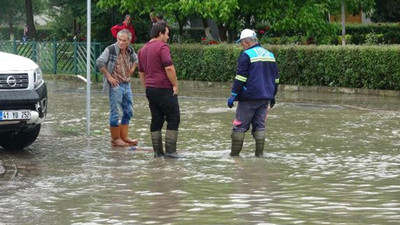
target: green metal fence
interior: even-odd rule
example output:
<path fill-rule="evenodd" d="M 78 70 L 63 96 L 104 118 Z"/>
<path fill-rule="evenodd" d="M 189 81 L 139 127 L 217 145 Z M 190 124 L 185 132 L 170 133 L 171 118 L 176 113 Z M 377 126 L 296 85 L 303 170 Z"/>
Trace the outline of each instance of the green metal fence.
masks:
<path fill-rule="evenodd" d="M 39 65 L 44 73 L 57 74 L 86 74 L 86 52 L 87 46 L 86 42 L 40 42 L 32 41 L 28 42 L 12 41 L 6 41 L 0 40 L 0 51 L 21 55 L 31 59 Z M 91 57 L 90 61 L 91 71 L 95 76 L 97 81 L 99 71 L 96 66 L 95 61 L 107 45 L 103 43 L 93 42 L 95 43 L 91 43 Z"/>

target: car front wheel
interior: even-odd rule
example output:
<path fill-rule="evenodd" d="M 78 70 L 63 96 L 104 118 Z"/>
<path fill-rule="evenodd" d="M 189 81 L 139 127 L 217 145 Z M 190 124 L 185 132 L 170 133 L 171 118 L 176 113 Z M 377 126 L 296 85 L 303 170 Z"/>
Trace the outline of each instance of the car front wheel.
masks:
<path fill-rule="evenodd" d="M 40 131 L 41 125 L 40 127 L 40 124 L 30 129 L 17 132 L 13 132 L 1 133 L 0 142 L 0 146 L 1 146 L 5 149 L 9 149 L 13 150 L 22 149 L 32 144 L 36 139 Z"/>

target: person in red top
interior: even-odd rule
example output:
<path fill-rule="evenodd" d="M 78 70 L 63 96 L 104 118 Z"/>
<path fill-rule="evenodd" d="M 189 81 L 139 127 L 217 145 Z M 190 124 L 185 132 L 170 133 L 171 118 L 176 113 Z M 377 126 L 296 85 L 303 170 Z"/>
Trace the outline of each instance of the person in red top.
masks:
<path fill-rule="evenodd" d="M 119 31 L 125 29 L 129 30 L 132 35 L 131 43 L 133 44 L 135 42 L 136 38 L 135 31 L 133 26 L 131 22 L 131 15 L 129 14 L 128 13 L 125 17 L 124 21 L 121 23 L 116 25 L 111 28 L 111 32 L 113 36 L 113 37 L 117 38 L 117 35 Z"/>
<path fill-rule="evenodd" d="M 167 44 L 169 37 L 169 28 L 165 22 L 156 22 L 151 29 L 151 40 L 142 47 L 138 54 L 139 64 L 138 69 L 141 82 L 146 90 L 146 96 L 149 102 L 149 106 L 152 116 L 150 129 L 151 133 L 151 138 L 155 157 L 163 156 L 173 158 L 179 158 L 176 149 L 178 130 L 180 122 L 180 112 L 177 94 L 178 94 L 178 86 L 176 73 L 171 56 L 169 47 Z M 165 135 L 165 154 L 162 143 L 162 135 L 161 130 L 165 121 L 167 121 L 167 129 Z"/>

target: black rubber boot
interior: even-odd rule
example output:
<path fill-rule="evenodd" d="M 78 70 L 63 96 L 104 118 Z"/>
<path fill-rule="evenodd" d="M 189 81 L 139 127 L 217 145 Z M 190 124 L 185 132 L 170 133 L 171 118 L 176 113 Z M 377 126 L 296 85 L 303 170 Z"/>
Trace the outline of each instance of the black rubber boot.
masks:
<path fill-rule="evenodd" d="M 241 132 L 232 132 L 231 136 L 232 142 L 231 151 L 230 156 L 239 156 L 239 154 L 242 149 L 245 133 Z"/>
<path fill-rule="evenodd" d="M 162 135 L 161 131 L 153 131 L 155 132 L 151 132 L 151 137 L 154 153 L 154 157 L 159 157 L 164 156 L 164 154 L 162 142 Z"/>
<path fill-rule="evenodd" d="M 165 140 L 165 144 L 166 150 L 165 157 L 170 158 L 179 158 L 181 157 L 177 154 L 176 149 L 177 142 L 178 132 L 177 130 L 168 130 L 166 131 Z"/>
<path fill-rule="evenodd" d="M 255 140 L 256 145 L 255 154 L 256 157 L 262 157 L 263 155 L 265 140 L 265 130 L 261 131 L 256 131 L 253 133 L 253 137 Z"/>

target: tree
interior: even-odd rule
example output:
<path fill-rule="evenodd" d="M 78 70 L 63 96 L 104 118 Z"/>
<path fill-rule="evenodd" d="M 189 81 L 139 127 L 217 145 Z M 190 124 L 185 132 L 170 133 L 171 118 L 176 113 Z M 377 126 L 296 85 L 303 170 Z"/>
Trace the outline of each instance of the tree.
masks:
<path fill-rule="evenodd" d="M 118 0 L 100 0 L 97 4 L 100 8 L 105 9 L 119 6 L 118 10 L 122 13 L 127 12 L 139 12 L 139 14 L 148 14 L 152 8 L 161 13 L 163 13 L 165 18 L 171 18 L 173 21 L 178 23 L 178 32 L 179 30 L 178 41 L 180 42 L 182 38 L 183 34 L 183 27 L 187 24 L 188 14 L 180 10 L 181 5 L 179 0 Z"/>
<path fill-rule="evenodd" d="M 241 20 L 246 28 L 252 28 L 259 23 L 267 24 L 271 32 L 277 33 L 281 35 L 291 35 L 298 34 L 319 42 L 323 42 L 335 32 L 335 25 L 329 23 L 328 18 L 330 0 L 307 0 L 303 1 L 293 0 L 282 1 L 278 0 L 260 1 L 258 4 L 256 0 L 241 0 L 240 2 Z"/>
<path fill-rule="evenodd" d="M 306 0 L 302 1 L 294 0 L 281 1 L 277 0 L 265 1 L 265 2 L 262 8 L 267 13 L 261 14 L 260 18 L 270 23 L 273 30 L 277 30 L 281 32 L 285 32 L 296 31 L 307 37 L 307 38 L 316 39 L 317 43 L 323 43 L 336 33 L 336 25 L 328 22 L 328 14 L 336 15 L 341 13 L 343 7 L 347 13 L 353 14 L 358 13 L 362 10 L 367 13 L 374 5 L 374 0 Z M 243 3 L 247 4 L 248 0 Z"/>
<path fill-rule="evenodd" d="M 376 5 L 376 9 L 373 14 L 371 19 L 375 22 L 400 22 L 400 1 L 398 0 L 375 0 Z"/>
<path fill-rule="evenodd" d="M 34 23 L 33 12 L 33 7 L 32 0 L 25 0 L 25 6 L 26 22 L 28 26 L 28 36 L 31 38 L 37 38 L 36 28 Z"/>
<path fill-rule="evenodd" d="M 50 25 L 55 32 L 53 32 L 52 37 L 58 39 L 67 38 L 71 40 L 74 35 L 80 33 L 82 29 L 83 25 L 83 21 L 86 21 L 86 1 L 72 0 L 49 0 L 48 3 L 49 8 L 48 9 L 48 14 L 52 17 L 53 21 Z"/>
<path fill-rule="evenodd" d="M 7 24 L 9 26 L 10 34 L 10 38 L 12 41 L 15 37 L 15 32 L 14 25 L 22 22 L 24 17 L 23 18 L 24 12 L 24 4 L 23 0 L 0 0 L 0 6 L 1 4 L 0 11 L 0 24 L 3 23 Z"/>
<path fill-rule="evenodd" d="M 228 41 L 227 31 L 229 31 L 232 24 L 238 22 L 236 21 L 239 9 L 239 0 L 180 0 L 181 6 L 180 10 L 188 14 L 191 12 L 191 14 L 199 15 L 203 21 L 206 34 L 207 36 L 207 31 L 208 25 L 204 22 L 208 19 L 212 19 L 217 25 L 221 41 Z"/>
<path fill-rule="evenodd" d="M 358 14 L 362 12 L 366 12 L 369 14 L 372 8 L 373 9 L 375 5 L 375 0 L 332 0 L 330 4 L 330 12 L 333 14 L 337 14 L 340 12 L 341 16 L 342 34 L 342 45 L 345 45 L 345 15 L 348 14 Z"/>
<path fill-rule="evenodd" d="M 279 0 L 270 0 L 266 1 L 252 0 L 147 0 L 99 0 L 98 5 L 103 8 L 117 7 L 121 12 L 128 11 L 137 11 L 141 13 L 148 13 L 152 7 L 165 12 L 167 17 L 172 18 L 177 22 L 181 33 L 188 17 L 195 16 L 200 17 L 203 21 L 206 36 L 211 36 L 206 22 L 210 18 L 217 24 L 221 41 L 233 41 L 236 37 L 236 32 L 244 28 L 254 28 L 256 24 L 261 22 L 270 24 L 271 30 L 279 31 L 281 33 L 292 33 L 294 31 L 309 38 L 316 39 L 317 43 L 326 43 L 328 39 L 336 33 L 337 25 L 329 23 L 328 18 L 328 13 L 333 14 L 340 13 L 343 4 L 345 11 L 352 14 L 363 10 L 367 12 L 374 6 L 374 0 L 287 0 L 283 1 Z"/>

